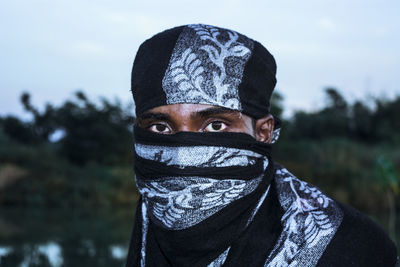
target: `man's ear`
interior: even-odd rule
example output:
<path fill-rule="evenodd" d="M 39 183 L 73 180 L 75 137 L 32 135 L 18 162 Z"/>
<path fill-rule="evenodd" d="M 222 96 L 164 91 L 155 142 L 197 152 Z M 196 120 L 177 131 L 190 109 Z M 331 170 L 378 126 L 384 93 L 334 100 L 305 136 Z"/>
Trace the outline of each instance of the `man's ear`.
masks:
<path fill-rule="evenodd" d="M 257 120 L 256 123 L 256 140 L 259 141 L 267 143 L 271 143 L 272 142 L 274 126 L 274 119 L 272 115 L 269 114 L 264 117 Z"/>

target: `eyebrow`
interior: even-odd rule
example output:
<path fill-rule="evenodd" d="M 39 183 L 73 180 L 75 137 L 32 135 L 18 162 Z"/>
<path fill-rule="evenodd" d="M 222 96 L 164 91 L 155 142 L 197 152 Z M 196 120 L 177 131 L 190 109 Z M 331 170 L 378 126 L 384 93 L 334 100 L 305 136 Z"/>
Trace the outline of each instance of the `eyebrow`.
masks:
<path fill-rule="evenodd" d="M 224 114 L 235 115 L 239 116 L 237 111 L 222 107 L 213 107 L 198 111 L 195 111 L 190 114 L 191 119 L 195 119 L 200 118 L 204 119 L 212 116 Z M 171 116 L 165 113 L 144 112 L 138 119 L 139 122 L 143 120 L 152 119 L 157 120 L 168 121 L 172 121 L 172 120 Z"/>
<path fill-rule="evenodd" d="M 149 119 L 161 120 L 170 121 L 171 119 L 171 117 L 167 114 L 163 113 L 159 113 L 147 112 L 143 114 L 138 118 L 139 121 Z"/>
<path fill-rule="evenodd" d="M 203 118 L 207 118 L 211 116 L 225 114 L 236 115 L 240 112 L 226 108 L 220 107 L 212 107 L 204 110 L 194 112 L 191 114 L 191 118 L 196 118 L 198 117 Z"/>

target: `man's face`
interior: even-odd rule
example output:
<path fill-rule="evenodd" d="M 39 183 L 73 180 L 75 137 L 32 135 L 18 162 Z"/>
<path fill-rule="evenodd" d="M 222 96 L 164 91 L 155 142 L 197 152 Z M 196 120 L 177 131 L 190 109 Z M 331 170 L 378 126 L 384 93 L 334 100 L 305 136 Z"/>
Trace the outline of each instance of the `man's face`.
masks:
<path fill-rule="evenodd" d="M 273 120 L 272 116 L 267 116 L 259 120 L 255 124 L 252 118 L 239 112 L 225 108 L 211 105 L 199 104 L 171 104 L 157 107 L 149 110 L 142 114 L 138 119 L 138 126 L 153 132 L 161 134 L 172 134 L 183 131 L 188 132 L 238 132 L 248 134 L 260 141 L 266 142 L 270 139 L 265 137 L 272 137 L 273 124 Z"/>

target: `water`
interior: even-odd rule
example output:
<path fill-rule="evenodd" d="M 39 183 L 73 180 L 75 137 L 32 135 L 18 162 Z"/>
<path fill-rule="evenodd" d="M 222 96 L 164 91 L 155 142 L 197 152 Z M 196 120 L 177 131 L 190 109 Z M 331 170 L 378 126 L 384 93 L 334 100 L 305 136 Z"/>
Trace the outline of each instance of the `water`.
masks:
<path fill-rule="evenodd" d="M 127 254 L 130 235 L 133 224 L 134 210 L 115 210 L 111 212 L 92 210 L 59 210 L 1 209 L 0 214 L 0 266 L 25 267 L 31 267 L 38 266 L 43 267 L 78 266 L 124 266 Z"/>

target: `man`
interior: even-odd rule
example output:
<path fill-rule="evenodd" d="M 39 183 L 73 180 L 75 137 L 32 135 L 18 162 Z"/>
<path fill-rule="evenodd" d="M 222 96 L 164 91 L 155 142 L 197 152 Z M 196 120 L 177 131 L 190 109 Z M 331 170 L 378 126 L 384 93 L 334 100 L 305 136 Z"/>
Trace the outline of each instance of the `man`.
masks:
<path fill-rule="evenodd" d="M 273 56 L 259 43 L 234 31 L 207 25 L 193 24 L 174 28 L 155 35 L 141 45 L 135 59 L 132 74 L 132 90 L 136 105 L 137 121 L 135 128 L 135 170 L 137 186 L 142 196 L 139 204 L 127 262 L 128 266 L 396 266 L 396 248 L 383 231 L 367 218 L 356 211 L 329 198 L 315 187 L 298 179 L 283 167 L 273 161 L 270 154 L 271 146 L 279 136 L 280 124 L 278 119 L 269 114 L 269 101 L 276 82 L 276 65 Z"/>

